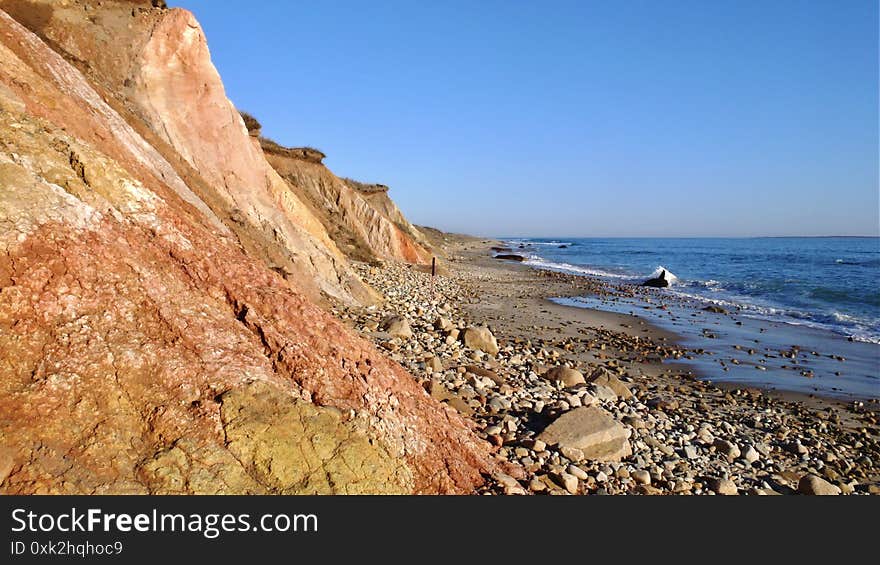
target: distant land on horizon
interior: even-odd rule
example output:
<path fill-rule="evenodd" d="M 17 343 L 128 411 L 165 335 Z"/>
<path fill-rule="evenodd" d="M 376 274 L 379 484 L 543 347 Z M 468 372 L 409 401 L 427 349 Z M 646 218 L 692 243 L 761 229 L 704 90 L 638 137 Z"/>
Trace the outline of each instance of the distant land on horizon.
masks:
<path fill-rule="evenodd" d="M 554 235 L 552 236 L 486 236 L 496 239 L 609 239 L 801 239 L 805 238 L 818 239 L 846 238 L 853 239 L 880 239 L 880 235 L 811 235 L 757 236 L 591 236 Z"/>

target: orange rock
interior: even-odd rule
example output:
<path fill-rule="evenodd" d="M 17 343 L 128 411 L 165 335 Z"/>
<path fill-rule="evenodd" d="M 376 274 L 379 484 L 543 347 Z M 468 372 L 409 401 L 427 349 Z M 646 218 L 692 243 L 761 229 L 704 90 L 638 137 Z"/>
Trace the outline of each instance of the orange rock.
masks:
<path fill-rule="evenodd" d="M 298 288 L 298 277 L 282 278 L 232 229 L 199 177 L 180 165 L 184 141 L 163 142 L 105 102 L 86 77 L 8 15 L 0 11 L 0 179 L 0 442 L 0 491 L 7 493 L 59 492 L 80 493 L 472 492 L 495 467 L 488 444 L 475 436 L 468 421 L 432 400 L 409 374 L 308 299 Z M 90 44 L 83 27 L 59 28 L 50 11 L 42 21 L 47 33 L 53 33 L 91 66 L 115 57 L 72 47 Z M 179 10 L 152 10 L 126 18 L 168 17 L 168 30 L 185 22 L 183 33 L 200 33 Z M 281 201 L 281 185 L 276 200 L 251 204 L 276 218 L 296 219 Z M 331 283 L 345 288 L 338 276 Z"/>

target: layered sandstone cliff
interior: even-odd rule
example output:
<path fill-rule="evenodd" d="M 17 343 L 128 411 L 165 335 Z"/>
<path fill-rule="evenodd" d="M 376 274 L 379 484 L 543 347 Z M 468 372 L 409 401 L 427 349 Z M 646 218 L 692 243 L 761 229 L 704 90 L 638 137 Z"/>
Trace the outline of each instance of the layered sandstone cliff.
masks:
<path fill-rule="evenodd" d="M 376 207 L 368 194 L 356 190 L 351 184 L 337 177 L 321 164 L 277 145 L 263 141 L 263 147 L 268 161 L 302 200 L 309 203 L 314 214 L 323 224 L 340 249 L 350 257 L 357 260 L 391 259 L 414 263 L 425 263 L 430 261 L 431 254 L 416 236 L 415 230 L 400 213 L 396 222 L 381 208 Z"/>
<path fill-rule="evenodd" d="M 253 255 L 261 257 L 269 266 L 308 292 L 313 299 L 320 293 L 345 302 L 373 302 L 379 297 L 356 277 L 322 223 L 268 164 L 256 138 L 249 136 L 241 116 L 226 96 L 223 83 L 211 62 L 204 32 L 189 11 L 153 9 L 150 2 L 22 0 L 1 0 L 0 6 L 56 49 L 65 59 L 77 66 L 109 103 L 165 156 L 179 174 L 189 174 L 201 197 Z"/>
<path fill-rule="evenodd" d="M 389 187 L 379 184 L 368 184 L 348 179 L 344 179 L 347 184 L 354 189 L 381 215 L 401 230 L 422 247 L 428 249 L 432 249 L 428 239 L 417 227 L 410 223 L 388 194 Z"/>
<path fill-rule="evenodd" d="M 488 445 L 476 438 L 463 418 L 432 400 L 408 374 L 308 299 L 309 285 L 341 298 L 367 292 L 311 209 L 271 167 L 227 100 L 207 55 L 201 30 L 187 11 L 154 10 L 139 2 L 1 2 L 37 35 L 0 10 L 0 492 L 9 493 L 56 492 L 236 493 L 470 492 L 493 467 Z M 129 26 L 141 30 L 123 40 L 113 35 Z M 112 37 L 116 53 L 104 53 Z"/>

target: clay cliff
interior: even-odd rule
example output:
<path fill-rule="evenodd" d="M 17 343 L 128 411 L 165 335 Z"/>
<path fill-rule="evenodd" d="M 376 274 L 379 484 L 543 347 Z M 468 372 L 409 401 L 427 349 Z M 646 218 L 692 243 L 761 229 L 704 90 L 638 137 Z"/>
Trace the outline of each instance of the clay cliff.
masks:
<path fill-rule="evenodd" d="M 300 155 L 301 150 L 297 151 L 286 149 L 263 139 L 263 148 L 268 161 L 303 202 L 308 203 L 314 216 L 318 218 L 339 248 L 351 258 L 360 261 L 383 259 L 397 260 L 412 263 L 425 263 L 430 261 L 431 255 L 418 233 L 401 214 L 393 218 L 380 206 L 384 203 L 378 201 L 374 202 L 369 195 L 354 188 L 351 183 L 338 178 L 321 163 Z"/>
<path fill-rule="evenodd" d="M 3 0 L 0 4 L 79 69 L 121 116 L 141 133 L 177 168 L 186 168 L 202 198 L 254 256 L 259 256 L 273 269 L 294 281 L 314 298 L 321 294 L 347 302 L 372 302 L 378 298 L 352 271 L 322 224 L 266 161 L 257 139 L 249 136 L 241 116 L 226 96 L 223 84 L 211 61 L 204 33 L 190 12 L 179 9 L 166 10 L 150 8 L 150 2 Z"/>
<path fill-rule="evenodd" d="M 0 493 L 142 493 L 257 493 L 472 492 L 494 468 L 489 446 L 474 435 L 467 420 L 431 399 L 407 372 L 343 326 L 316 303 L 323 298 L 367 302 L 377 295 L 357 278 L 327 227 L 330 222 L 316 213 L 311 196 L 331 194 L 338 180 L 316 163 L 275 164 L 308 187 L 284 179 L 273 168 L 224 93 L 200 27 L 186 10 L 152 8 L 150 2 L 0 2 L 0 98 Z M 338 224 L 363 237 L 372 253 L 420 259 L 389 226 L 378 229 L 372 240 L 354 228 L 380 212 L 357 202 L 356 193 L 344 207 L 359 219 Z"/>

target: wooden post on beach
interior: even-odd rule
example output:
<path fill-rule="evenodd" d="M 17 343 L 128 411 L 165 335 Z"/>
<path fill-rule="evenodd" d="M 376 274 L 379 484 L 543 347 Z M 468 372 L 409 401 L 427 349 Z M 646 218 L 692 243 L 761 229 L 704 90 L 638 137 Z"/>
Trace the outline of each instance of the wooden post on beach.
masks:
<path fill-rule="evenodd" d="M 434 279 L 436 272 L 436 257 L 432 257 L 431 270 L 431 278 L 430 287 L 432 299 L 436 298 L 434 294 Z"/>

